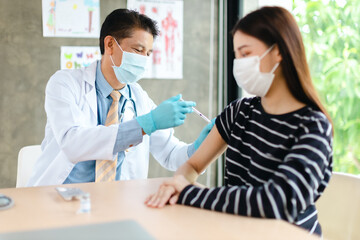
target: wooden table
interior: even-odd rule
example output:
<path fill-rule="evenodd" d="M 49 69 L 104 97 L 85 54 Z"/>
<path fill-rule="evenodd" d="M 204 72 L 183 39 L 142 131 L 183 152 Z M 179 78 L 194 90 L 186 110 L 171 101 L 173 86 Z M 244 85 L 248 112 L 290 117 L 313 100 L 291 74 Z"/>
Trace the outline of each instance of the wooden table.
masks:
<path fill-rule="evenodd" d="M 162 209 L 156 209 L 148 208 L 143 202 L 148 195 L 155 192 L 164 178 L 155 178 L 157 179 L 137 180 L 102 183 L 91 183 L 67 185 L 69 187 L 78 187 L 91 194 L 91 204 L 92 208 L 90 214 L 76 214 L 80 204 L 78 200 L 64 201 L 55 190 L 54 186 L 23 188 L 16 188 L 0 189 L 0 193 L 4 194 L 12 198 L 15 202 L 14 206 L 10 209 L 0 211 L 0 233 L 43 229 L 100 223 L 131 219 L 136 221 L 151 235 L 157 239 L 288 239 L 319 239 L 300 228 L 281 220 L 260 219 L 239 216 L 179 205 L 173 206 L 167 206 Z"/>

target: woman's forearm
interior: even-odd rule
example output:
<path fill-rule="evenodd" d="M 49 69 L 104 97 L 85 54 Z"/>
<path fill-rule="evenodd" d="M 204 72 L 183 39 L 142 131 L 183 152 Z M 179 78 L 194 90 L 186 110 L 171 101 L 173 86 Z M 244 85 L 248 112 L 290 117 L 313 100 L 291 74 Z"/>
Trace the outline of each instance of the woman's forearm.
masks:
<path fill-rule="evenodd" d="M 187 162 L 186 162 L 176 171 L 175 175 L 183 175 L 186 179 L 192 183 L 194 183 L 199 175 L 201 173 L 214 161 L 227 149 L 227 145 L 219 133 L 215 124 L 211 131 L 203 142 L 198 149 Z"/>
<path fill-rule="evenodd" d="M 188 161 L 183 164 L 183 165 L 179 167 L 175 174 L 176 175 L 183 175 L 190 183 L 194 183 L 199 175 L 198 173 Z"/>

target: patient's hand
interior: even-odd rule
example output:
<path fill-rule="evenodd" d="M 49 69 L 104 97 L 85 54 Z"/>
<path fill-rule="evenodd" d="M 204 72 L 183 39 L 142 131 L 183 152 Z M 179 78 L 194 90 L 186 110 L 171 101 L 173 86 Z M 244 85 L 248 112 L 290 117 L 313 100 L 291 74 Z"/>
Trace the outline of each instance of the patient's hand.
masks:
<path fill-rule="evenodd" d="M 181 192 L 186 186 L 190 184 L 190 182 L 182 175 L 176 175 L 171 179 L 164 182 L 159 188 L 159 189 L 156 193 L 149 196 L 147 198 L 144 203 L 149 207 L 157 208 L 161 208 L 165 206 L 168 203 L 172 205 L 176 204 L 177 201 Z"/>

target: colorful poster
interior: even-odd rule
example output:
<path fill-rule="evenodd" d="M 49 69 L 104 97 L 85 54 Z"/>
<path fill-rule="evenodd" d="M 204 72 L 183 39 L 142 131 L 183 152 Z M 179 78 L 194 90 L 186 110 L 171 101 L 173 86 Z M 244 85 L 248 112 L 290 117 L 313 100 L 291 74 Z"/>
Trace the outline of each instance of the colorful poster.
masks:
<path fill-rule="evenodd" d="M 183 0 L 127 0 L 127 8 L 130 9 L 139 11 L 141 13 L 146 15 L 157 22 L 161 34 L 154 40 L 153 52 L 151 56 L 152 62 L 148 72 L 145 75 L 146 78 L 183 79 Z"/>
<path fill-rule="evenodd" d="M 43 33 L 43 37 L 67 37 L 90 38 L 98 38 L 100 31 L 100 13 L 99 0 L 42 0 Z"/>
<path fill-rule="evenodd" d="M 76 69 L 89 66 L 91 63 L 97 60 L 101 59 L 100 47 L 96 47 L 72 46 L 62 46 L 61 49 L 61 60 L 60 58 L 61 65 L 61 69 Z"/>

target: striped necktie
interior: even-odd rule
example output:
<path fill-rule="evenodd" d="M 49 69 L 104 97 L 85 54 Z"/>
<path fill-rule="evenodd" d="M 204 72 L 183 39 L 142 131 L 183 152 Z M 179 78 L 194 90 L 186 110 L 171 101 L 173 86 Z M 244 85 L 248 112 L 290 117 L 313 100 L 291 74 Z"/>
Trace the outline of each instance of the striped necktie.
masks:
<path fill-rule="evenodd" d="M 115 181 L 117 162 L 117 154 L 116 157 L 114 161 L 110 160 L 96 160 L 96 167 L 95 171 L 96 175 L 95 182 L 108 181 Z M 119 102 L 121 95 L 118 91 L 114 90 L 110 93 L 111 98 L 112 96 L 113 101 L 108 112 L 107 117 L 105 122 L 105 126 L 109 126 L 113 124 L 117 124 L 119 121 L 118 112 L 118 108 Z"/>

